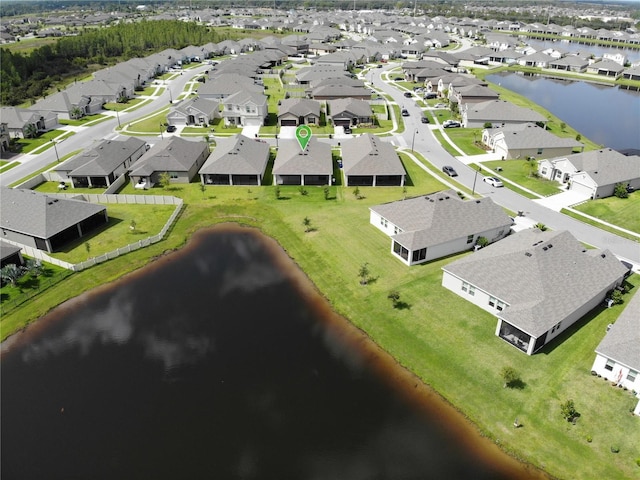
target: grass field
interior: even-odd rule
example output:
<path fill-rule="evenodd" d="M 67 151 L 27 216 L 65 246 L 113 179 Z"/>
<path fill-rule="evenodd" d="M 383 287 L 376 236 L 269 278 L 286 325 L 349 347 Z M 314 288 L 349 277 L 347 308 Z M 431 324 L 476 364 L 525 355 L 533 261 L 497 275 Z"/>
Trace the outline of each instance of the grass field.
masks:
<path fill-rule="evenodd" d="M 525 160 L 508 160 L 504 161 L 499 160 L 495 161 L 483 162 L 483 165 L 495 171 L 497 168 L 501 168 L 498 174 L 542 196 L 546 196 L 556 194 L 562 191 L 558 182 L 553 181 L 537 177 L 531 176 L 531 164 Z"/>
<path fill-rule="evenodd" d="M 636 191 L 630 194 L 628 198 L 623 199 L 613 196 L 601 199 L 591 200 L 574 207 L 574 209 L 636 233 L 640 233 L 640 192 Z"/>

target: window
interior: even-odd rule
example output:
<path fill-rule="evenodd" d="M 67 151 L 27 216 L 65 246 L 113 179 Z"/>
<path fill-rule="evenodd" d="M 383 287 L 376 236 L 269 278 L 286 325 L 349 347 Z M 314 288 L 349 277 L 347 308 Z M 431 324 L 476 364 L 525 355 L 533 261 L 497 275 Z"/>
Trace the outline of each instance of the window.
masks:
<path fill-rule="evenodd" d="M 402 233 L 402 231 L 399 227 L 395 226 L 394 227 L 394 234 Z"/>
<path fill-rule="evenodd" d="M 629 370 L 626 379 L 631 382 L 635 382 L 638 372 L 633 370 Z"/>
<path fill-rule="evenodd" d="M 538 148 L 537 154 L 540 155 L 543 153 L 543 148 Z"/>
<path fill-rule="evenodd" d="M 469 285 L 469 295 L 474 296 L 475 294 L 475 286 L 471 285 Z"/>
<path fill-rule="evenodd" d="M 178 177 L 178 173 L 176 172 L 169 172 L 170 178 L 173 179 L 177 179 Z"/>
<path fill-rule="evenodd" d="M 551 333 L 553 333 L 559 329 L 561 325 L 561 322 L 559 322 L 552 328 Z"/>
<path fill-rule="evenodd" d="M 467 282 L 463 282 L 461 287 L 462 291 L 467 292 L 469 287 L 469 284 Z"/>
<path fill-rule="evenodd" d="M 605 370 L 612 371 L 615 364 L 615 362 L 609 359 L 606 363 L 605 366 Z"/>
<path fill-rule="evenodd" d="M 546 175 L 547 173 L 547 167 L 543 167 L 541 170 L 542 175 Z"/>
<path fill-rule="evenodd" d="M 506 305 L 505 303 L 499 300 L 497 302 L 497 307 L 496 307 L 498 311 L 502 311 Z"/>
<path fill-rule="evenodd" d="M 488 304 L 490 305 L 488 306 L 494 307 L 496 303 L 496 298 L 492 296 L 490 296 Z"/>
<path fill-rule="evenodd" d="M 474 235 L 472 234 L 467 237 L 467 242 L 465 243 L 469 244 L 473 242 Z"/>
<path fill-rule="evenodd" d="M 424 260 L 426 257 L 426 248 L 424 248 L 417 250 L 413 251 L 412 256 L 412 261 L 415 261 L 413 262 Z"/>

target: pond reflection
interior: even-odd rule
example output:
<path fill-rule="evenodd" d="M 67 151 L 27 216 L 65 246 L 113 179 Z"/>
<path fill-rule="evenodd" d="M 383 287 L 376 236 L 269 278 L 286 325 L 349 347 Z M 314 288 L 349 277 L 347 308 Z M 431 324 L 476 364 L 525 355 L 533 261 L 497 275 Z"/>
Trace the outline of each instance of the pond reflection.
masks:
<path fill-rule="evenodd" d="M 449 433 L 442 419 L 427 415 L 382 376 L 370 352 L 324 317 L 329 310 L 322 298 L 301 291 L 298 279 L 290 274 L 261 236 L 239 229 L 197 235 L 184 250 L 161 259 L 121 281 L 69 302 L 39 321 L 37 326 L 2 347 L 2 479 L 136 478 L 397 479 L 487 479 L 516 478 L 499 466 L 480 459 L 469 447 Z"/>

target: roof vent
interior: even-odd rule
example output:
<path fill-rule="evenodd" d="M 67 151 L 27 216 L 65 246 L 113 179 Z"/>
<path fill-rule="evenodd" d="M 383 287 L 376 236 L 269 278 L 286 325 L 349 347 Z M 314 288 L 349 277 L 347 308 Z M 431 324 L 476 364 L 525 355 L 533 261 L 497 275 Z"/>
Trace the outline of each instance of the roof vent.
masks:
<path fill-rule="evenodd" d="M 531 257 L 533 255 L 529 252 L 525 252 L 525 256 Z"/>
<path fill-rule="evenodd" d="M 476 201 L 474 202 L 478 204 L 482 202 L 479 200 L 474 200 Z"/>
<path fill-rule="evenodd" d="M 600 255 L 602 259 L 603 258 L 606 258 L 606 256 L 604 253 Z"/>
<path fill-rule="evenodd" d="M 542 249 L 544 250 L 542 251 L 547 251 L 548 249 L 547 245 L 546 247 L 545 245 Z"/>

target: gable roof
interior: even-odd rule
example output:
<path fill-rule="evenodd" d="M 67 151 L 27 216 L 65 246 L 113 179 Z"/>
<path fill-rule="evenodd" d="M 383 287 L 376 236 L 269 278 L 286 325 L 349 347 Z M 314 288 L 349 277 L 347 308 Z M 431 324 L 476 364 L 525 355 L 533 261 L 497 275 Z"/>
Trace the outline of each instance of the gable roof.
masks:
<path fill-rule="evenodd" d="M 59 165 L 54 169 L 60 171 L 65 171 L 74 176 L 81 175 L 92 175 L 103 176 L 111 174 L 116 168 L 122 164 L 138 150 L 144 147 L 147 142 L 135 137 L 130 137 L 124 140 L 104 140 L 92 149 L 82 152 Z"/>
<path fill-rule="evenodd" d="M 578 172 L 585 172 L 600 186 L 613 184 L 618 182 L 622 182 L 640 177 L 640 156 L 634 155 L 627 156 L 617 151 L 610 148 L 593 150 L 575 154 L 564 157 L 559 157 L 549 160 L 552 162 L 566 159 L 575 167 Z"/>
<path fill-rule="evenodd" d="M 510 149 L 541 148 L 574 148 L 583 146 L 582 143 L 572 138 L 559 137 L 542 128 L 535 124 L 529 123 L 524 123 L 488 129 L 490 136 L 495 137 L 497 134 L 502 133 L 506 146 Z"/>
<path fill-rule="evenodd" d="M 290 98 L 282 100 L 278 108 L 278 117 L 287 114 L 292 114 L 299 117 L 304 116 L 313 115 L 319 118 L 320 116 L 320 111 L 321 107 L 320 102 L 313 100 L 301 98 Z"/>
<path fill-rule="evenodd" d="M 241 175 L 246 174 L 251 175 L 253 174 L 262 175 L 266 167 L 269 157 L 269 145 L 242 135 L 238 135 L 228 138 L 221 138 L 217 140 L 217 146 L 200 169 L 199 174 L 237 174 Z"/>
<path fill-rule="evenodd" d="M 596 349 L 597 353 L 624 365 L 636 371 L 640 371 L 640 295 L 636 293 L 628 303 L 616 321 L 611 327 Z"/>
<path fill-rule="evenodd" d="M 329 109 L 329 114 L 332 118 L 349 113 L 356 117 L 369 117 L 373 116 L 373 112 L 369 103 L 363 100 L 348 97 L 346 98 L 340 98 L 327 101 Z"/>
<path fill-rule="evenodd" d="M 470 104 L 466 104 L 466 115 L 468 120 L 495 121 L 516 122 L 545 122 L 546 118 L 538 112 L 528 108 L 518 106 L 510 102 L 498 99 L 489 101 Z"/>
<path fill-rule="evenodd" d="M 51 196 L 28 190 L 0 187 L 0 202 L 3 206 L 0 227 L 12 231 L 43 239 L 49 238 L 58 233 L 97 213 L 105 211 L 107 207 L 79 200 L 63 198 L 56 196 Z"/>
<path fill-rule="evenodd" d="M 508 304 L 498 316 L 523 331 L 535 337 L 540 336 L 623 277 L 628 269 L 608 250 L 587 250 L 567 231 L 541 231 L 537 229 L 528 229 L 509 236 L 498 242 L 444 266 L 443 270 L 471 284 Z"/>
<path fill-rule="evenodd" d="M 405 171 L 401 161 L 393 146 L 388 143 L 384 142 L 378 137 L 371 134 L 364 134 L 355 138 L 343 141 L 342 146 L 343 169 L 345 175 L 404 175 Z"/>
<path fill-rule="evenodd" d="M 133 164 L 129 170 L 130 174 L 136 176 L 148 176 L 156 172 L 170 172 L 168 171 L 180 172 L 189 171 L 200 157 L 206 152 L 208 153 L 208 144 L 203 141 L 192 141 L 177 137 L 170 137 L 157 143 Z"/>
<path fill-rule="evenodd" d="M 296 140 L 281 140 L 279 144 L 279 149 L 273 167 L 273 173 L 280 175 L 331 175 L 333 172 L 333 167 L 331 151 L 331 145 L 327 143 L 321 142 L 312 137 L 304 151 Z"/>
<path fill-rule="evenodd" d="M 480 199 L 461 200 L 454 190 L 446 190 L 427 195 L 375 206 L 370 209 L 401 229 L 402 232 L 391 237 L 410 250 L 438 245 L 473 234 L 501 227 L 508 229 L 512 221 L 502 208 L 493 202 L 488 196 Z"/>

